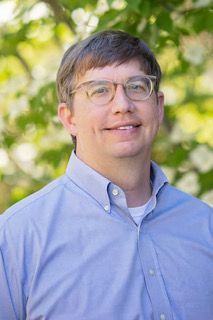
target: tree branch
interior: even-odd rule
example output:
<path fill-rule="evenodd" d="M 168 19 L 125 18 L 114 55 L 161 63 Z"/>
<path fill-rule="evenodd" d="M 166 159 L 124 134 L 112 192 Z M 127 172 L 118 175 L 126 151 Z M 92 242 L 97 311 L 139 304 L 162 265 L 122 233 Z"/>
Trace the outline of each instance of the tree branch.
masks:
<path fill-rule="evenodd" d="M 16 51 L 15 49 L 14 54 L 18 59 L 22 65 L 28 75 L 29 79 L 32 80 L 33 78 L 31 72 L 31 70 L 25 59 L 23 58 L 17 50 Z"/>
<path fill-rule="evenodd" d="M 71 24 L 71 20 L 69 17 L 66 13 L 65 9 L 62 6 L 57 0 L 40 0 L 40 2 L 43 2 L 49 6 L 53 12 L 55 19 L 55 20 L 57 23 L 62 22 L 64 22 L 69 28 L 72 32 L 73 33 L 75 34 L 75 30 L 72 23 Z"/>

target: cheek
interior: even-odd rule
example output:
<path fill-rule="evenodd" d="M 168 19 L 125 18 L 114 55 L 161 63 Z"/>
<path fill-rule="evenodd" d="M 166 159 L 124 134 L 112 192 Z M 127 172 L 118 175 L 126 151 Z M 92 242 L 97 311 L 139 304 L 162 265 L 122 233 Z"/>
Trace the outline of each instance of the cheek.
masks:
<path fill-rule="evenodd" d="M 97 134 L 99 126 L 98 127 L 99 121 L 99 120 L 97 116 L 94 116 L 90 113 L 84 114 L 82 112 L 76 120 L 76 128 L 77 136 L 82 137 L 85 139 L 86 139 Z"/>
<path fill-rule="evenodd" d="M 155 105 L 149 105 L 146 109 L 142 109 L 141 113 L 141 117 L 143 124 L 148 126 L 154 124 L 158 123 L 159 122 L 158 118 L 158 114 L 157 110 L 158 111 Z"/>

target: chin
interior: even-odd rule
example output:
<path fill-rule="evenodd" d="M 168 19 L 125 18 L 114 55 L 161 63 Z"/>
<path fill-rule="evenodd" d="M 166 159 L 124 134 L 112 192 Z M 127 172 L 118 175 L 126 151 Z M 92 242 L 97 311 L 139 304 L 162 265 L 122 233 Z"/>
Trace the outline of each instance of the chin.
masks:
<path fill-rule="evenodd" d="M 135 144 L 119 144 L 121 145 L 117 145 L 112 148 L 110 154 L 115 158 L 120 158 L 139 157 L 143 157 L 146 155 L 150 155 L 151 150 L 151 146 L 148 144 L 149 145 Z"/>
<path fill-rule="evenodd" d="M 135 157 L 140 155 L 142 150 L 140 149 L 136 149 L 130 148 L 132 149 L 125 148 L 127 149 L 123 148 L 122 149 L 118 150 L 120 149 L 114 150 L 113 155 L 116 158 L 124 158 Z"/>

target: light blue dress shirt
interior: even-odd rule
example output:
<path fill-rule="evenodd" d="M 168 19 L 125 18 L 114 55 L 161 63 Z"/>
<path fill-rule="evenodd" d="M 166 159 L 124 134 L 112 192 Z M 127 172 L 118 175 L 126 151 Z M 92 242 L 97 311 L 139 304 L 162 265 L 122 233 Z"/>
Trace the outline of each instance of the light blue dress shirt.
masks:
<path fill-rule="evenodd" d="M 73 152 L 67 169 L 66 174 L 7 210 L 0 218 L 0 320 L 7 320 L 132 320 L 213 320 L 213 213 L 211 208 L 197 199 L 185 194 L 169 185 L 163 173 L 156 164 L 152 163 L 152 179 L 153 191 L 151 200 L 141 224 L 137 226 L 129 214 L 124 193 L 121 189 L 80 161 Z"/>

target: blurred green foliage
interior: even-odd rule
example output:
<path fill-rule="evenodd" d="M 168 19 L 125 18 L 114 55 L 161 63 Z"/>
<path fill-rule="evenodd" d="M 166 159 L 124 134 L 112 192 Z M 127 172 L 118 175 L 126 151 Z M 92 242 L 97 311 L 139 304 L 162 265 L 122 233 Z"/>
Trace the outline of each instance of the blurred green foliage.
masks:
<path fill-rule="evenodd" d="M 46 0 L 40 1 L 36 0 L 20 1 L 0 1 L 0 99 L 0 212 L 10 205 L 36 190 L 64 172 L 72 147 L 70 138 L 64 131 L 57 118 L 57 100 L 55 88 L 55 76 L 63 53 L 68 46 L 94 32 L 105 29 L 122 29 L 143 38 L 157 55 L 164 74 L 161 88 L 166 95 L 165 120 L 153 149 L 153 159 L 163 167 L 171 182 L 183 190 L 200 197 L 208 203 L 213 203 L 212 173 L 213 165 L 213 115 L 211 89 L 213 72 L 212 65 L 212 47 L 213 11 L 209 0 L 172 0 L 168 2 L 159 0 L 80 0 Z"/>

